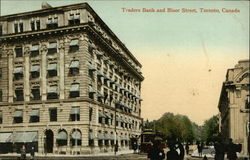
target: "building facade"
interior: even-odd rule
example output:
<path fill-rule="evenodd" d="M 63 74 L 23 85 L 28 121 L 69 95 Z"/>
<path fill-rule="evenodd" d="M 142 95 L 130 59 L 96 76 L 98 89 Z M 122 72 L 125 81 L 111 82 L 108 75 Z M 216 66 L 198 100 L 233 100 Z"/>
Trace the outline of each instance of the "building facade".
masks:
<path fill-rule="evenodd" d="M 132 138 L 138 138 L 141 133 L 141 83 L 144 78 L 140 70 L 142 66 L 121 41 L 116 36 L 87 3 L 57 7 L 52 7 L 47 4 L 40 10 L 4 16 L 0 16 L 0 143 L 1 153 L 18 152 L 24 143 L 29 149 L 32 145 L 41 154 L 51 153 L 56 154 L 88 154 L 114 151 L 114 146 L 117 142 L 120 151 L 129 149 Z"/>
<path fill-rule="evenodd" d="M 223 84 L 220 97 L 219 106 L 218 106 L 220 113 L 220 131 L 226 142 L 230 138 L 232 138 L 234 143 L 238 143 L 242 144 L 242 151 L 240 154 L 245 156 L 249 154 L 249 126 L 249 119 L 250 99 L 249 88 L 250 90 L 249 83 L 249 60 L 240 60 L 234 68 L 228 69 L 225 82 Z"/>

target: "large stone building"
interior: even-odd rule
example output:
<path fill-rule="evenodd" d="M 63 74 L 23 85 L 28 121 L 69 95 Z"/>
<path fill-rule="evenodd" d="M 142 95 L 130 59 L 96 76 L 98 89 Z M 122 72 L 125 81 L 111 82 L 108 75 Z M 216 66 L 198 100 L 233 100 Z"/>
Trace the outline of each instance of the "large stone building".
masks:
<path fill-rule="evenodd" d="M 118 144 L 119 150 L 128 150 L 131 138 L 140 137 L 142 120 L 141 116 L 141 83 L 144 79 L 140 70 L 142 66 L 126 47 L 86 2 L 67 6 L 53 7 L 44 3 L 42 9 L 34 11 L 3 16 L 0 17 L 0 149 L 0 153 L 19 152 L 20 145 L 25 144 L 29 149 L 32 144 L 39 153 L 70 154 L 84 154 L 114 151 L 114 144 Z"/>
<path fill-rule="evenodd" d="M 250 90 L 249 81 L 249 60 L 240 60 L 234 68 L 228 69 L 225 82 L 223 84 L 222 88 L 218 107 L 220 112 L 220 130 L 224 138 L 225 142 L 230 138 L 232 138 L 234 143 L 238 143 L 242 144 L 242 150 L 241 155 L 249 155 L 248 150 L 249 152 L 249 131 L 250 133 L 249 126 L 249 119 L 250 99 L 249 88 Z"/>

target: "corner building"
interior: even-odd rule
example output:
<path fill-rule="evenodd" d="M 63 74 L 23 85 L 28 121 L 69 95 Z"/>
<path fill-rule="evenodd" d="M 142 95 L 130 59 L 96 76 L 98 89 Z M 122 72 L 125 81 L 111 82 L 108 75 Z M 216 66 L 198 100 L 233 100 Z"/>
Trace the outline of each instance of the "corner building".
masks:
<path fill-rule="evenodd" d="M 218 107 L 220 112 L 220 131 L 222 134 L 225 143 L 227 143 L 229 138 L 232 138 L 234 143 L 238 143 L 242 144 L 242 150 L 239 155 L 242 156 L 249 157 L 250 144 L 250 121 L 249 117 L 250 101 L 250 96 L 249 92 L 250 88 L 249 84 L 249 59 L 247 60 L 240 60 L 237 65 L 233 68 L 227 70 L 226 79 L 223 83 L 220 98 Z"/>
<path fill-rule="evenodd" d="M 117 142 L 120 151 L 129 150 L 131 139 L 140 138 L 142 121 L 141 114 L 141 83 L 144 78 L 140 70 L 142 66 L 126 47 L 108 27 L 87 3 L 71 5 L 58 7 L 45 6 L 40 10 L 3 16 L 0 17 L 0 143 L 1 153 L 19 152 L 21 145 L 25 144 L 29 150 L 31 146 L 35 146 L 36 151 L 41 154 L 51 153 L 56 154 L 91 154 L 105 152 L 114 152 L 114 146 Z"/>

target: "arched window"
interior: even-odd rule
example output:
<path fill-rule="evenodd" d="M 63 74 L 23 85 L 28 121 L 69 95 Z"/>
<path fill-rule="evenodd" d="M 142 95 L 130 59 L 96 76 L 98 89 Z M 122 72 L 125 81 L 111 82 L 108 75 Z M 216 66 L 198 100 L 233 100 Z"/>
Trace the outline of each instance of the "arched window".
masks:
<path fill-rule="evenodd" d="M 82 143 L 82 134 L 81 133 L 78 129 L 74 129 L 71 135 L 71 142 L 72 146 L 80 146 Z"/>
<path fill-rule="evenodd" d="M 56 138 L 57 140 L 58 147 L 59 146 L 63 146 L 67 145 L 67 140 L 68 136 L 66 131 L 64 130 L 60 130 Z"/>

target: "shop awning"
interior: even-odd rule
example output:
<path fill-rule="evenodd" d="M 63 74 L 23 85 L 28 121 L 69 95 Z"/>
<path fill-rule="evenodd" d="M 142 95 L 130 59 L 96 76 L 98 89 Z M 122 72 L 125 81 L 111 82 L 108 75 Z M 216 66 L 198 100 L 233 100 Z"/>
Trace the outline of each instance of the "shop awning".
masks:
<path fill-rule="evenodd" d="M 76 84 L 72 84 L 70 90 L 70 92 L 79 92 L 80 88 L 80 84 L 78 83 L 74 83 Z"/>
<path fill-rule="evenodd" d="M 15 68 L 14 69 L 14 74 L 21 73 L 19 74 L 23 73 L 23 67 L 17 67 Z"/>
<path fill-rule="evenodd" d="M 92 132 L 90 133 L 89 134 L 89 139 L 93 140 L 95 137 L 94 133 Z"/>
<path fill-rule="evenodd" d="M 89 64 L 87 64 L 90 71 L 96 71 L 96 69 L 93 65 L 88 63 Z"/>
<path fill-rule="evenodd" d="M 37 51 L 39 49 L 39 45 L 32 45 L 31 50 L 32 51 Z"/>
<path fill-rule="evenodd" d="M 61 131 L 61 133 L 60 131 L 56 138 L 58 140 L 67 140 L 67 133 L 65 131 Z"/>
<path fill-rule="evenodd" d="M 79 131 L 75 130 L 72 134 L 72 139 L 82 140 L 81 139 L 81 133 Z"/>
<path fill-rule="evenodd" d="M 70 46 L 78 46 L 79 44 L 79 40 L 77 39 L 73 39 L 72 41 L 71 39 Z"/>
<path fill-rule="evenodd" d="M 31 68 L 30 72 L 39 72 L 40 70 L 40 65 L 32 65 Z"/>
<path fill-rule="evenodd" d="M 106 118 L 105 114 L 104 114 L 101 112 L 97 113 L 99 114 L 99 118 Z"/>
<path fill-rule="evenodd" d="M 0 133 L 0 143 L 3 143 L 8 142 L 8 141 L 11 137 L 12 133 Z"/>
<path fill-rule="evenodd" d="M 100 133 L 98 133 L 97 137 L 99 140 L 103 140 L 104 139 L 104 135 Z"/>
<path fill-rule="evenodd" d="M 96 93 L 96 91 L 91 87 L 89 87 L 89 93 Z"/>
<path fill-rule="evenodd" d="M 39 117 L 39 110 L 37 109 L 35 109 L 31 111 L 30 116 L 35 116 Z"/>
<path fill-rule="evenodd" d="M 70 68 L 79 68 L 79 61 L 77 60 L 73 60 L 75 61 L 72 61 L 69 67 Z"/>
<path fill-rule="evenodd" d="M 18 132 L 14 134 L 13 135 L 13 136 L 10 140 L 10 142 L 17 143 L 25 143 L 32 142 L 36 142 L 38 141 L 37 132 Z"/>
<path fill-rule="evenodd" d="M 50 86 L 48 89 L 48 93 L 57 93 L 58 91 L 58 87 L 56 86 Z"/>
<path fill-rule="evenodd" d="M 71 110 L 70 114 L 80 114 L 80 107 L 72 107 Z"/>
<path fill-rule="evenodd" d="M 14 117 L 23 117 L 23 112 L 24 111 L 18 110 L 14 112 Z"/>
<path fill-rule="evenodd" d="M 48 69 L 46 70 L 57 70 L 57 63 L 52 63 L 48 64 Z"/>
<path fill-rule="evenodd" d="M 55 42 L 51 43 L 49 43 L 48 49 L 53 49 L 57 48 L 57 43 Z"/>

